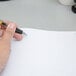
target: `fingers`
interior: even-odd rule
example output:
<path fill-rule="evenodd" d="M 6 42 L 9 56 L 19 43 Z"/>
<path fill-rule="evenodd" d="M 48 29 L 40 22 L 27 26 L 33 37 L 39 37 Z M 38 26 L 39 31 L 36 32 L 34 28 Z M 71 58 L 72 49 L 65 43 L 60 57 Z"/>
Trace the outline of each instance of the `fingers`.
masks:
<path fill-rule="evenodd" d="M 23 36 L 20 34 L 14 33 L 14 38 L 18 41 L 22 40 Z M 14 22 L 9 21 L 5 21 L 7 20 L 3 21 L 7 24 L 12 23 Z M 17 25 L 18 24 L 14 23 L 16 26 L 17 28 Z"/>
<path fill-rule="evenodd" d="M 0 38 L 3 34 L 3 30 L 0 29 Z"/>
<path fill-rule="evenodd" d="M 5 21 L 2 22 L 5 22 L 8 26 L 6 30 L 4 30 L 4 34 L 6 32 L 7 33 L 6 36 L 7 34 L 11 36 L 9 36 L 11 40 L 12 36 L 13 37 L 17 40 L 19 41 L 22 40 L 23 36 L 20 34 L 15 33 L 15 32 L 17 25 L 17 24 L 10 21 L 3 20 Z M 13 27 L 14 25 L 14 29 Z M 12 25 L 13 25 L 13 26 L 12 27 Z"/>
<path fill-rule="evenodd" d="M 11 40 L 14 35 L 16 29 L 16 25 L 14 23 L 10 23 L 7 27 L 5 31 L 4 32 L 3 37 L 2 35 L 2 39 Z"/>
<path fill-rule="evenodd" d="M 14 36 L 14 38 L 18 41 L 22 40 L 23 36 L 20 34 L 15 33 Z"/>
<path fill-rule="evenodd" d="M 14 23 L 12 22 L 7 20 L 3 20 L 3 22 L 7 24 L 7 25 L 11 23 Z"/>
<path fill-rule="evenodd" d="M 11 23 L 13 23 L 17 26 L 15 27 L 19 26 L 14 22 L 6 20 L 4 20 L 2 21 L 8 25 Z"/>

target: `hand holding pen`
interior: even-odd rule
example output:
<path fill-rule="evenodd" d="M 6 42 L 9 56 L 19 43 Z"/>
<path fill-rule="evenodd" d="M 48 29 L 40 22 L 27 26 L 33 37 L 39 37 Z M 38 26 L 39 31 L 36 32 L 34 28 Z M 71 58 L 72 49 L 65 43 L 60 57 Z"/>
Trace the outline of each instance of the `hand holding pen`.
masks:
<path fill-rule="evenodd" d="M 15 23 L 8 21 L 4 21 L 0 20 L 0 36 L 5 35 L 3 37 L 6 35 L 5 39 L 6 38 L 11 39 L 12 37 L 12 36 L 17 40 L 19 41 L 22 40 L 23 36 L 22 34 L 24 34 L 24 32 L 18 28 L 17 29 L 17 25 Z"/>
<path fill-rule="evenodd" d="M 4 21 L 0 20 L 0 65 L 1 63 L 0 68 L 0 73 L 3 71 L 8 60 L 10 54 L 11 48 L 11 42 L 13 37 L 17 40 L 19 41 L 23 39 L 23 37 L 22 32 L 21 34 L 19 27 L 17 30 L 17 25 L 15 23 L 8 21 Z"/>

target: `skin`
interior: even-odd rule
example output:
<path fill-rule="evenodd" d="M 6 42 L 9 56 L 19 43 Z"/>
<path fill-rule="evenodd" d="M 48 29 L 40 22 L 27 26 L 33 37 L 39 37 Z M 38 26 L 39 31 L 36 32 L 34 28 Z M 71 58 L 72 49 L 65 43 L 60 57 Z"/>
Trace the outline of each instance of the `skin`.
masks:
<path fill-rule="evenodd" d="M 15 33 L 15 32 L 17 25 L 15 23 L 8 21 L 5 22 L 8 24 L 8 25 L 6 29 L 5 30 L 1 30 L 1 26 L 0 29 L 0 72 L 3 70 L 6 64 L 10 54 L 11 45 L 11 41 L 13 37 L 14 38 L 19 41 L 22 40 L 23 36 L 22 38 L 22 35 Z"/>

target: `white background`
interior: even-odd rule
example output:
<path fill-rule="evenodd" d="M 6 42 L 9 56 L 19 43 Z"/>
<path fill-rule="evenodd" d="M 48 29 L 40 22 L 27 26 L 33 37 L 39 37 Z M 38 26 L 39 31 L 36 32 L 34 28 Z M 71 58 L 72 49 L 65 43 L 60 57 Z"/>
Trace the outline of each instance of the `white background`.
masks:
<path fill-rule="evenodd" d="M 1 76 L 76 76 L 76 32 L 60 32 L 48 31 L 32 29 L 25 29 L 25 32 L 29 35 L 27 36 L 26 36 L 23 40 L 19 42 L 17 41 L 13 41 L 12 43 L 12 47 L 10 57 L 7 65 L 4 71 Z"/>

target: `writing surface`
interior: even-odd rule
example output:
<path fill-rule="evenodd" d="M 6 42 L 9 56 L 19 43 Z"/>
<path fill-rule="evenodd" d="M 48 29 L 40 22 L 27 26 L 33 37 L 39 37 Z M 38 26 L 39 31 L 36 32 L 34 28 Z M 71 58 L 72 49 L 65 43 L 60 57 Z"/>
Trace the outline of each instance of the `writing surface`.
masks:
<path fill-rule="evenodd" d="M 27 28 L 22 29 L 27 33 L 27 36 L 24 36 L 23 40 L 21 41 L 14 41 L 14 40 L 12 41 L 11 50 L 10 56 L 6 67 L 1 76 L 76 76 L 76 33 L 75 31 L 71 32 L 72 31 L 64 31 L 66 32 L 62 31 L 61 32 L 55 31 L 48 31 L 35 29 Z"/>

